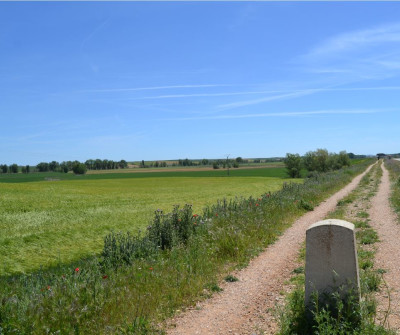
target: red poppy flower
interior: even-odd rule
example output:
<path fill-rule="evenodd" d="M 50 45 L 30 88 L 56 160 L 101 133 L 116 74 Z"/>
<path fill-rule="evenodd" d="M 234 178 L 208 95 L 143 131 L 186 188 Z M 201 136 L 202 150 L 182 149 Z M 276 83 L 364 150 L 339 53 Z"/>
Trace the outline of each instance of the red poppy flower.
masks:
<path fill-rule="evenodd" d="M 80 269 L 78 268 L 79 267 L 75 268 L 75 271 L 76 273 L 79 272 Z"/>
<path fill-rule="evenodd" d="M 107 275 L 102 275 L 104 276 L 101 278 L 106 279 L 109 277 Z"/>
<path fill-rule="evenodd" d="M 49 286 L 47 286 L 47 290 L 51 290 L 51 287 Z"/>
<path fill-rule="evenodd" d="M 152 267 L 148 268 L 152 271 L 154 269 Z"/>
<path fill-rule="evenodd" d="M 193 217 L 197 217 L 199 215 L 195 214 L 194 213 Z"/>
<path fill-rule="evenodd" d="M 259 206 L 258 202 L 257 204 L 256 202 L 256 206 Z"/>

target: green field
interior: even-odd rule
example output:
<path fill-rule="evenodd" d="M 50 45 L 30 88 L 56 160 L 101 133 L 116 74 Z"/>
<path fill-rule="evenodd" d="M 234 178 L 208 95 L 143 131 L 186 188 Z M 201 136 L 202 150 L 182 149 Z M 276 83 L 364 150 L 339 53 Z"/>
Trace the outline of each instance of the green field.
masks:
<path fill-rule="evenodd" d="M 285 181 L 285 170 L 281 168 L 268 168 L 264 169 L 245 169 L 231 170 L 231 177 L 226 177 L 226 170 L 205 171 L 95 174 L 83 176 L 55 173 L 22 175 L 0 175 L 0 275 L 29 271 L 57 264 L 69 262 L 101 251 L 103 244 L 103 238 L 109 231 L 136 231 L 146 228 L 152 218 L 154 210 L 159 209 L 170 211 L 173 205 L 189 203 L 193 205 L 195 212 L 200 212 L 204 206 L 214 203 L 219 199 L 240 196 L 258 196 L 265 192 L 278 190 Z"/>

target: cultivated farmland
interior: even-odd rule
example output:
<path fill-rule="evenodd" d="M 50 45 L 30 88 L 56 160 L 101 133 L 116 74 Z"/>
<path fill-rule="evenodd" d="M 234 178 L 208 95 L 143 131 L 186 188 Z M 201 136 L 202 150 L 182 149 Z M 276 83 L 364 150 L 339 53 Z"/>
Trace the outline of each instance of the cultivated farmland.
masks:
<path fill-rule="evenodd" d="M 280 189 L 285 180 L 285 170 L 281 168 L 231 170 L 228 178 L 226 170 L 208 171 L 128 173 L 95 174 L 77 177 L 71 174 L 43 173 L 25 175 L 19 174 L 0 177 L 1 192 L 0 197 L 0 275 L 31 271 L 39 268 L 62 263 L 68 263 L 78 259 L 102 251 L 104 236 L 111 231 L 132 231 L 145 230 L 157 208 L 169 212 L 175 204 L 183 205 L 187 203 L 193 204 L 193 212 L 199 212 L 207 205 L 213 204 L 219 199 L 240 196 L 258 196 L 263 193 Z"/>

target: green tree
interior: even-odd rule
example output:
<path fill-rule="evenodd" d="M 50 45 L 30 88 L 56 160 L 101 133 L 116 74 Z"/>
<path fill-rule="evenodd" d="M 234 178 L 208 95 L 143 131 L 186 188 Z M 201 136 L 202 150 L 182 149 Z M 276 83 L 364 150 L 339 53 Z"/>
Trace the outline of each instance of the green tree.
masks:
<path fill-rule="evenodd" d="M 335 153 L 330 153 L 328 159 L 328 166 L 330 170 L 337 170 L 341 168 L 342 168 L 343 164 L 341 162 L 339 158 L 339 155 Z"/>
<path fill-rule="evenodd" d="M 42 163 L 39 163 L 36 167 L 39 172 L 48 172 L 49 170 L 49 164 L 45 162 L 40 162 Z"/>
<path fill-rule="evenodd" d="M 316 166 L 316 170 L 319 172 L 326 172 L 329 170 L 329 166 L 328 162 L 329 154 L 327 150 L 325 149 L 317 149 L 315 153 Z"/>
<path fill-rule="evenodd" d="M 299 178 L 301 175 L 302 160 L 299 154 L 293 154 L 287 153 L 284 162 L 287 169 L 287 171 L 288 175 L 292 178 Z"/>
<path fill-rule="evenodd" d="M 12 164 L 10 167 L 10 172 L 13 173 L 18 173 L 18 165 L 16 164 Z"/>
<path fill-rule="evenodd" d="M 313 151 L 309 151 L 304 155 L 303 159 L 303 163 L 305 168 L 309 171 L 315 171 L 316 169 L 316 165 L 315 152 Z"/>
<path fill-rule="evenodd" d="M 57 163 L 59 162 L 53 161 L 48 164 L 49 170 L 54 172 L 58 170 L 59 169 L 59 165 L 61 164 Z"/>
<path fill-rule="evenodd" d="M 120 160 L 117 164 L 118 167 L 122 169 L 124 169 L 128 167 L 128 165 L 127 161 L 123 160 Z"/>
<path fill-rule="evenodd" d="M 8 166 L 5 164 L 1 165 L 0 166 L 2 174 L 3 173 L 7 173 L 8 171 Z"/>
<path fill-rule="evenodd" d="M 87 168 L 85 164 L 81 163 L 80 164 L 79 162 L 74 164 L 72 170 L 74 173 L 75 174 L 83 175 L 84 174 L 87 172 Z"/>
<path fill-rule="evenodd" d="M 346 151 L 341 151 L 338 156 L 339 156 L 338 158 L 342 166 L 350 166 L 351 164 L 350 158 L 350 154 L 347 154 Z"/>

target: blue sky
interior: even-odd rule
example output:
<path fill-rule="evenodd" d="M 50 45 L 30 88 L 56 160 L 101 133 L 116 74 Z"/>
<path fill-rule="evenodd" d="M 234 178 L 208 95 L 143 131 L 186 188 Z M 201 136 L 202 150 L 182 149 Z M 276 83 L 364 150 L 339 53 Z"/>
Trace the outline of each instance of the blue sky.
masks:
<path fill-rule="evenodd" d="M 323 147 L 333 152 L 343 150 L 360 154 L 391 153 L 400 152 L 400 31 L 400 2 L 148 2 L 26 2 L 22 3 L 0 2 L 0 163 L 36 164 L 41 161 L 85 160 L 91 158 L 138 160 L 173 159 L 179 158 L 260 157 L 284 156 L 287 152 L 303 154 L 308 151 Z"/>

